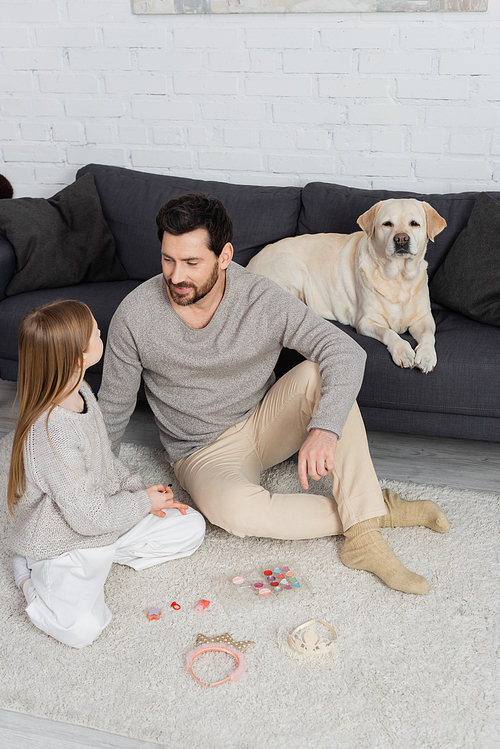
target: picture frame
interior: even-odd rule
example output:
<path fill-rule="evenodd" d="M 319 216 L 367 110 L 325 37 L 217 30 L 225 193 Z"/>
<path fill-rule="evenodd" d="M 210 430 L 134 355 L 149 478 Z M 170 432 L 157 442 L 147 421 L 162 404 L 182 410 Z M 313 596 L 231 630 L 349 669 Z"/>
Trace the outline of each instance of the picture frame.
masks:
<path fill-rule="evenodd" d="M 133 0 L 133 14 L 206 14 L 306 13 L 415 12 L 457 12 L 486 11 L 488 7 L 488 0 Z"/>

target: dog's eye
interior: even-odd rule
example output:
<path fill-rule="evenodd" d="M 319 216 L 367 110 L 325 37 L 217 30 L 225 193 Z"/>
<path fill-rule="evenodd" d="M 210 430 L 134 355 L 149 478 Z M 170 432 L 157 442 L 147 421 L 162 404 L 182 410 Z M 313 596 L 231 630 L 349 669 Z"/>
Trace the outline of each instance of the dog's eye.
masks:
<path fill-rule="evenodd" d="M 394 224 L 390 221 L 387 221 L 382 224 L 383 226 L 392 227 L 393 225 Z"/>
<path fill-rule="evenodd" d="M 415 227 L 419 227 L 420 225 L 417 221 L 413 220 L 410 223 L 410 225 Z"/>

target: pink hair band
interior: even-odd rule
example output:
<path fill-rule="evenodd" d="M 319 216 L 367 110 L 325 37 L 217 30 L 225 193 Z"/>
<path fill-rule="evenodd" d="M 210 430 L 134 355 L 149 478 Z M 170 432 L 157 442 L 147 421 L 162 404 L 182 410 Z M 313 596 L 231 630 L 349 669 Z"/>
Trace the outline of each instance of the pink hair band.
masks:
<path fill-rule="evenodd" d="M 193 672 L 192 667 L 194 659 L 203 653 L 213 651 L 225 652 L 235 658 L 237 662 L 237 667 L 230 676 L 220 681 L 207 685 L 211 687 L 224 683 L 230 680 L 233 681 L 240 679 L 246 667 L 245 659 L 242 653 L 229 645 L 221 645 L 214 643 L 203 644 L 188 652 L 186 658 L 186 670 L 190 671 L 192 675 L 199 684 L 205 688 L 208 687 Z"/>

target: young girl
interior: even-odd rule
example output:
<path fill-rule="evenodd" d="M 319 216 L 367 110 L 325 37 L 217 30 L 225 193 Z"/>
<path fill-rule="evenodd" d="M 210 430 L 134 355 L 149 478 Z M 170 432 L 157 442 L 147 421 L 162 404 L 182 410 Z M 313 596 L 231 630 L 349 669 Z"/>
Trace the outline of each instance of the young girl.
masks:
<path fill-rule="evenodd" d="M 100 360 L 103 350 L 99 329 L 88 307 L 79 301 L 61 301 L 45 305 L 26 314 L 19 329 L 19 415 L 13 443 L 8 490 L 8 509 L 16 518 L 11 540 L 17 554 L 13 561 L 16 583 L 26 596 L 28 616 L 37 627 L 67 645 L 80 648 L 92 643 L 112 619 L 104 600 L 104 585 L 112 563 L 117 562 L 141 570 L 168 560 L 190 555 L 201 545 L 205 530 L 204 519 L 198 512 L 174 500 L 172 490 L 156 484 L 146 489 L 139 475 L 130 473 L 112 453 L 101 413 L 89 386 L 83 380 L 85 370 Z"/>

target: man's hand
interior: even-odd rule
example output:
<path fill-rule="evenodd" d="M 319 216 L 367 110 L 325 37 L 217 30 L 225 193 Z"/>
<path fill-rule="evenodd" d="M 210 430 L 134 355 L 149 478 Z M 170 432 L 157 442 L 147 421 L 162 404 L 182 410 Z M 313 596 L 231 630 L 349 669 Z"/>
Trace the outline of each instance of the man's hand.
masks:
<path fill-rule="evenodd" d="M 319 429 L 311 429 L 299 452 L 298 465 L 298 472 L 302 488 L 307 490 L 309 487 L 307 476 L 309 475 L 311 479 L 317 481 L 334 469 L 334 458 L 338 437 L 335 433 Z"/>

